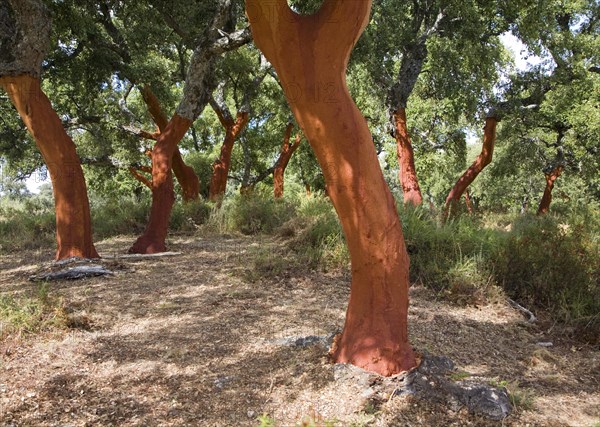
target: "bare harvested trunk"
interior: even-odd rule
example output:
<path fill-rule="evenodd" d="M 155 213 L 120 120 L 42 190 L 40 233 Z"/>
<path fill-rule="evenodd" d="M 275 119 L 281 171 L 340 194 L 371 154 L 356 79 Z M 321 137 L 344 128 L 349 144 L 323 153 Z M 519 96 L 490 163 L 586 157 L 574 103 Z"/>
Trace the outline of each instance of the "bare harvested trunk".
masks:
<path fill-rule="evenodd" d="M 564 169 L 563 165 L 559 165 L 554 167 L 550 172 L 545 174 L 546 184 L 545 190 L 538 209 L 537 214 L 540 215 L 545 215 L 549 211 L 550 205 L 552 201 L 552 193 L 556 179 L 558 179 L 562 173 Z"/>
<path fill-rule="evenodd" d="M 64 129 L 60 120 L 47 97 L 41 88 L 39 78 L 24 75 L 22 76 L 0 78 L 0 86 L 4 87 L 42 154 L 51 177 L 55 202 L 57 247 L 56 260 L 72 257 L 98 258 L 92 239 L 90 211 L 85 180 L 75 145 Z"/>
<path fill-rule="evenodd" d="M 487 117 L 484 129 L 484 138 L 482 150 L 481 152 L 473 163 L 455 184 L 446 199 L 443 215 L 443 220 L 447 219 L 451 211 L 457 204 L 469 186 L 483 170 L 486 166 L 490 164 L 492 160 L 496 137 L 496 129 L 498 121 L 497 117 Z"/>
<path fill-rule="evenodd" d="M 235 142 L 247 125 L 249 120 L 249 115 L 246 111 L 238 113 L 235 121 L 229 117 L 216 112 L 220 120 L 226 131 L 225 139 L 221 148 L 220 156 L 213 164 L 213 172 L 211 178 L 209 194 L 209 200 L 216 202 L 222 199 L 226 191 L 233 147 Z"/>
<path fill-rule="evenodd" d="M 300 16 L 291 10 L 286 0 L 278 0 L 268 6 L 259 0 L 247 0 L 246 5 L 255 42 L 275 68 L 296 118 L 316 154 L 326 179 L 328 192 L 341 221 L 351 256 L 352 270 L 351 294 L 344 329 L 332 348 L 332 357 L 338 363 L 349 363 L 387 376 L 413 368 L 416 364 L 414 353 L 408 341 L 407 321 L 408 305 L 408 257 L 394 200 L 384 179 L 366 121 L 350 96 L 345 79 L 348 60 L 353 47 L 368 21 L 372 0 L 351 1 L 325 0 L 320 10 L 312 16 Z"/>
<path fill-rule="evenodd" d="M 182 190 L 182 197 L 185 202 L 198 199 L 199 198 L 200 184 L 199 179 L 193 168 L 187 165 L 184 161 L 178 147 L 173 153 L 172 168 L 176 178 L 180 185 Z M 158 99 L 153 92 L 150 87 L 146 85 L 141 90 L 142 96 L 148 108 L 148 110 L 159 130 L 159 134 L 163 132 L 168 124 L 168 119 L 161 107 Z"/>
<path fill-rule="evenodd" d="M 179 142 L 192 125 L 192 121 L 175 114 L 159 137 L 153 149 L 152 156 L 152 203 L 149 221 L 143 235 L 139 237 L 129 251 L 131 253 L 151 254 L 167 251 L 165 242 L 168 231 L 170 216 L 175 199 L 171 169 L 173 156 Z"/>
<path fill-rule="evenodd" d="M 415 207 L 421 205 L 423 200 L 416 173 L 414 159 L 414 152 L 406 121 L 406 112 L 405 108 L 399 108 L 394 113 L 394 120 L 396 128 L 395 135 L 397 146 L 397 154 L 399 166 L 399 171 L 400 181 L 402 186 L 404 199 L 404 204 L 413 204 Z"/>
<path fill-rule="evenodd" d="M 284 194 L 284 176 L 286 168 L 292 156 L 299 146 L 301 142 L 301 134 L 297 134 L 294 143 L 290 144 L 291 135 L 294 126 L 293 123 L 289 123 L 286 128 L 283 145 L 278 159 L 273 172 L 274 182 L 274 198 L 282 198 Z"/>

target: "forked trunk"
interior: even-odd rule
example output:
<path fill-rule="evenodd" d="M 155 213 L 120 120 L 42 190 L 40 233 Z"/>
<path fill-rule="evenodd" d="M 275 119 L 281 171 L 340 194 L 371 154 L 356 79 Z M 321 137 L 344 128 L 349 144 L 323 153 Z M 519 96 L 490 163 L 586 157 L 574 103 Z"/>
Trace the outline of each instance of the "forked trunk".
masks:
<path fill-rule="evenodd" d="M 484 129 L 484 138 L 482 150 L 474 162 L 459 179 L 447 196 L 443 213 L 443 220 L 447 219 L 453 208 L 455 208 L 468 187 L 492 160 L 496 137 L 496 129 L 498 121 L 497 117 L 487 117 Z"/>
<path fill-rule="evenodd" d="M 537 214 L 540 215 L 545 215 L 549 210 L 552 200 L 552 193 L 556 179 L 558 179 L 562 173 L 564 166 L 560 165 L 553 168 L 550 172 L 545 174 L 546 184 L 545 190 L 538 209 Z"/>
<path fill-rule="evenodd" d="M 182 189 L 182 195 L 184 202 L 195 200 L 199 198 L 200 184 L 199 179 L 192 167 L 186 165 L 178 148 L 174 152 L 172 162 L 172 167 L 174 174 Z M 158 128 L 160 133 L 164 132 L 168 124 L 168 119 L 161 108 L 159 100 L 149 86 L 145 85 L 141 90 L 142 96 L 148 108 L 150 114 Z"/>
<path fill-rule="evenodd" d="M 249 120 L 249 114 L 246 112 L 239 112 L 235 122 L 227 117 L 222 116 L 217 113 L 226 131 L 225 139 L 221 148 L 220 156 L 213 164 L 213 170 L 211 178 L 209 194 L 209 200 L 216 202 L 220 201 L 224 196 L 226 191 L 232 153 L 235 142 L 246 126 Z"/>
<path fill-rule="evenodd" d="M 0 86 L 4 87 L 14 105 L 35 141 L 44 159 L 52 181 L 55 202 L 57 247 L 56 259 L 62 259 L 71 257 L 98 258 L 98 254 L 93 244 L 92 237 L 90 211 L 85 180 L 75 145 L 64 129 L 60 120 L 47 97 L 41 88 L 39 79 L 32 76 L 0 77 Z"/>
<path fill-rule="evenodd" d="M 199 198 L 200 186 L 200 181 L 193 168 L 185 163 L 179 149 L 175 149 L 172 160 L 172 170 L 182 190 L 182 197 L 184 202 L 189 202 L 193 200 L 197 200 Z"/>
<path fill-rule="evenodd" d="M 342 224 L 351 256 L 352 270 L 351 294 L 344 329 L 332 348 L 332 357 L 338 363 L 349 363 L 387 376 L 411 369 L 417 364 L 408 339 L 407 323 L 408 301 L 408 258 L 395 202 L 384 179 L 366 121 L 350 96 L 345 79 L 346 69 L 351 50 L 368 22 L 372 0 L 351 1 L 325 0 L 320 10 L 312 16 L 300 16 L 291 10 L 286 0 L 277 0 L 268 5 L 258 0 L 246 0 L 246 6 L 255 42 L 275 68 L 297 121 L 315 152 L 325 177 L 329 194 Z"/>
<path fill-rule="evenodd" d="M 128 252 L 133 253 L 150 254 L 163 252 L 167 249 L 165 244 L 170 217 L 175 198 L 171 169 L 173 155 L 179 142 L 192 125 L 192 121 L 175 114 L 157 140 L 152 153 L 152 203 L 149 221 L 143 235 L 139 237 Z"/>
<path fill-rule="evenodd" d="M 399 166 L 399 175 L 401 184 L 403 191 L 404 203 L 416 206 L 421 205 L 423 200 L 416 173 L 414 159 L 414 152 L 407 125 L 406 118 L 406 112 L 405 108 L 400 108 L 394 112 L 395 132 L 395 137 L 397 145 L 397 154 Z"/>
<path fill-rule="evenodd" d="M 301 135 L 297 133 L 294 144 L 290 144 L 291 134 L 294 126 L 291 122 L 286 128 L 283 145 L 280 154 L 273 171 L 274 185 L 274 198 L 282 198 L 284 194 L 284 175 L 288 164 L 292 156 L 301 143 Z"/>

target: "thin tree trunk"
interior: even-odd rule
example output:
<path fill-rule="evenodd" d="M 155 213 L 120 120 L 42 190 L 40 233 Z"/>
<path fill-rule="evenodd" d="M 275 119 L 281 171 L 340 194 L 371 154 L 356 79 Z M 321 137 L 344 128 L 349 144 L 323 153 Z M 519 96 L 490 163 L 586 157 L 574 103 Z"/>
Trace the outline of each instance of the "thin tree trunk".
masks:
<path fill-rule="evenodd" d="M 467 209 L 470 214 L 473 214 L 474 212 L 474 207 L 470 194 L 468 187 L 465 191 L 464 196 Z"/>
<path fill-rule="evenodd" d="M 482 150 L 474 162 L 459 179 L 447 196 L 443 213 L 443 220 L 447 219 L 452 209 L 456 207 L 462 196 L 469 186 L 483 170 L 486 166 L 490 164 L 492 160 L 496 137 L 496 129 L 498 121 L 497 117 L 487 117 L 484 129 L 484 138 Z"/>
<path fill-rule="evenodd" d="M 184 202 L 195 200 L 199 198 L 200 184 L 199 179 L 192 167 L 186 165 L 178 147 L 174 153 L 172 161 L 172 167 L 174 174 L 180 185 L 182 190 L 182 195 Z M 168 124 L 168 119 L 161 107 L 158 99 L 148 85 L 144 85 L 141 90 L 142 96 L 148 108 L 150 114 L 158 128 L 160 133 L 164 131 Z"/>
<path fill-rule="evenodd" d="M 14 105 L 35 141 L 44 159 L 51 177 L 55 202 L 57 247 L 56 260 L 72 257 L 97 258 L 98 254 L 93 244 L 89 203 L 84 175 L 74 143 L 65 131 L 59 118 L 41 87 L 39 79 L 34 77 L 24 75 L 22 76 L 0 78 L 0 86 L 4 87 Z"/>
<path fill-rule="evenodd" d="M 219 118 L 226 131 L 225 139 L 222 145 L 219 158 L 215 160 L 212 167 L 213 171 L 211 178 L 209 194 L 209 200 L 215 202 L 219 202 L 225 195 L 230 167 L 233 148 L 235 142 L 247 125 L 249 120 L 249 114 L 246 112 L 239 112 L 235 121 L 227 115 L 224 115 L 220 112 L 216 112 Z"/>
<path fill-rule="evenodd" d="M 414 353 L 408 341 L 407 321 L 408 305 L 408 259 L 401 226 L 393 197 L 384 179 L 366 121 L 350 96 L 345 79 L 348 60 L 353 47 L 368 22 L 372 0 L 351 1 L 325 0 L 320 10 L 312 16 L 299 16 L 290 9 L 286 0 L 278 0 L 268 6 L 259 0 L 246 0 L 246 6 L 255 42 L 275 68 L 295 117 L 315 152 L 324 174 L 331 199 L 339 216 L 350 252 L 352 267 L 351 294 L 344 329 L 332 348 L 332 358 L 339 363 L 351 363 L 359 367 L 385 375 L 391 375 L 413 368 L 416 364 Z"/>
<path fill-rule="evenodd" d="M 399 108 L 394 113 L 395 133 L 395 137 L 397 145 L 397 154 L 399 165 L 399 176 L 403 191 L 404 201 L 405 204 L 413 204 L 415 207 L 421 205 L 423 200 L 416 173 L 414 159 L 414 152 L 407 125 L 406 118 L 406 112 L 405 108 Z"/>
<path fill-rule="evenodd" d="M 301 135 L 300 133 L 296 135 L 294 144 L 290 144 L 291 135 L 294 125 L 293 123 L 289 123 L 286 128 L 283 145 L 278 159 L 275 166 L 273 174 L 274 180 L 274 198 L 282 198 L 284 194 L 284 175 L 288 164 L 292 156 L 299 146 L 301 142 Z"/>
<path fill-rule="evenodd" d="M 550 172 L 545 174 L 546 184 L 545 190 L 538 209 L 537 214 L 540 215 L 545 215 L 549 210 L 552 200 L 552 193 L 555 183 L 556 179 L 558 179 L 562 173 L 564 169 L 563 165 L 559 165 L 554 167 Z"/>

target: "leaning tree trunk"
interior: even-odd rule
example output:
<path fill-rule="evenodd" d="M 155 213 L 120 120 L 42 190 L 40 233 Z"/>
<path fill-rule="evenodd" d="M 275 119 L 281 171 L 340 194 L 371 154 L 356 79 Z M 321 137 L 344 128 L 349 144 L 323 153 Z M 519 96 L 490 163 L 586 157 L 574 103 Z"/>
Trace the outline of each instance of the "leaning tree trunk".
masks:
<path fill-rule="evenodd" d="M 372 0 L 351 1 L 325 0 L 320 10 L 312 16 L 300 16 L 290 9 L 286 0 L 276 0 L 268 5 L 258 0 L 246 0 L 246 6 L 255 42 L 275 68 L 296 119 L 315 152 L 324 174 L 329 194 L 340 219 L 351 255 L 352 271 L 351 294 L 344 329 L 332 348 L 332 357 L 338 363 L 348 363 L 385 375 L 391 375 L 413 368 L 416 364 L 414 353 L 408 339 L 407 323 L 408 301 L 408 259 L 401 226 L 393 197 L 384 179 L 366 121 L 349 94 L 345 76 L 350 53 L 368 21 Z"/>
<path fill-rule="evenodd" d="M 550 205 L 552 201 L 552 193 L 555 183 L 556 179 L 558 179 L 562 173 L 564 168 L 562 165 L 559 165 L 554 167 L 551 171 L 545 174 L 546 184 L 545 190 L 538 209 L 537 214 L 540 215 L 545 215 L 549 211 Z"/>
<path fill-rule="evenodd" d="M 493 117 L 487 117 L 484 129 L 484 138 L 482 150 L 474 162 L 459 179 L 447 196 L 443 213 L 443 220 L 446 220 L 450 214 L 452 209 L 456 208 L 462 196 L 469 186 L 483 170 L 486 166 L 490 164 L 492 160 L 496 137 L 496 129 L 499 118 Z"/>
<path fill-rule="evenodd" d="M 184 161 L 178 148 L 175 149 L 172 161 L 172 168 L 175 176 L 181 187 L 183 200 L 186 202 L 199 199 L 200 184 L 199 179 L 193 168 L 187 165 Z M 160 133 L 164 132 L 168 124 L 168 119 L 161 107 L 158 99 L 149 86 L 144 86 L 141 90 L 142 96 L 148 108 L 148 110 Z"/>
<path fill-rule="evenodd" d="M 287 166 L 292 156 L 299 146 L 301 142 L 301 134 L 299 133 L 296 135 L 294 143 L 290 144 L 291 135 L 294 125 L 293 123 L 289 123 L 287 126 L 284 137 L 284 142 L 282 146 L 281 152 L 273 171 L 274 185 L 274 198 L 282 198 L 284 194 L 284 177 Z M 307 194 L 311 191 L 307 190 Z"/>
<path fill-rule="evenodd" d="M 404 203 L 416 206 L 421 205 L 423 200 L 416 172 L 414 158 L 414 152 L 406 121 L 406 112 L 405 108 L 400 108 L 394 112 L 395 132 L 395 137 L 397 145 L 397 155 L 399 163 L 399 175 L 403 191 Z"/>
<path fill-rule="evenodd" d="M 0 78 L 0 86 L 4 87 L 41 152 L 51 177 L 55 202 L 57 247 L 56 260 L 72 257 L 97 258 L 98 254 L 93 244 L 92 237 L 90 211 L 86 185 L 84 176 L 74 143 L 65 131 L 59 118 L 41 87 L 39 78 L 24 75 L 22 76 Z"/>
<path fill-rule="evenodd" d="M 239 112 L 234 122 L 232 118 L 223 115 L 218 112 L 216 112 L 226 132 L 225 138 L 222 145 L 219 158 L 215 160 L 212 166 L 213 171 L 212 173 L 209 192 L 209 200 L 216 202 L 220 201 L 225 194 L 227 188 L 227 184 L 230 167 L 233 148 L 235 142 L 247 125 L 249 120 L 249 116 L 248 112 Z"/>

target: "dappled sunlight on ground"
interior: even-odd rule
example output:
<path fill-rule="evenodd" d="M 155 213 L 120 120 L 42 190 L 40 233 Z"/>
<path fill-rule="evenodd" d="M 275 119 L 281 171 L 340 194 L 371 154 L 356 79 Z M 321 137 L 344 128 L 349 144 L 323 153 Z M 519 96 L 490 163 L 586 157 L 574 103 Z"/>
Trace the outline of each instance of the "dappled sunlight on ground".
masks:
<path fill-rule="evenodd" d="M 263 237 L 187 236 L 171 240 L 169 249 L 183 254 L 173 257 L 142 260 L 111 259 L 107 265 L 115 268 L 116 276 L 50 284 L 50 292 L 63 298 L 70 316 L 76 317 L 84 329 L 56 330 L 20 339 L 8 338 L 0 344 L 0 418 L 2 425 L 147 425 L 258 426 L 257 417 L 266 412 L 283 426 L 293 425 L 308 416 L 318 420 L 338 420 L 337 426 L 363 425 L 376 420 L 381 425 L 494 425 L 462 412 L 455 413 L 434 404 L 399 398 L 373 405 L 363 383 L 338 383 L 323 346 L 296 347 L 282 344 L 288 338 L 328 335 L 342 328 L 349 291 L 349 273 L 292 269 L 261 277 L 254 270 L 258 247 L 280 257 L 280 242 Z M 422 286 L 411 288 L 410 337 L 417 351 L 448 356 L 456 362 L 459 375 L 503 383 L 516 383 L 533 396 L 530 409 L 517 411 L 503 424 L 509 426 L 593 425 L 599 398 L 599 353 L 590 349 L 573 347 L 529 324 L 505 302 L 479 307 L 460 307 L 449 303 Z M 44 263 L 25 253 L 1 258 L 0 292 L 14 294 L 34 288 L 26 278 Z M 101 255 L 124 253 L 132 241 L 130 237 L 100 242 L 97 246 Z M 542 348 L 536 344 L 541 341 L 555 341 L 554 347 Z"/>

